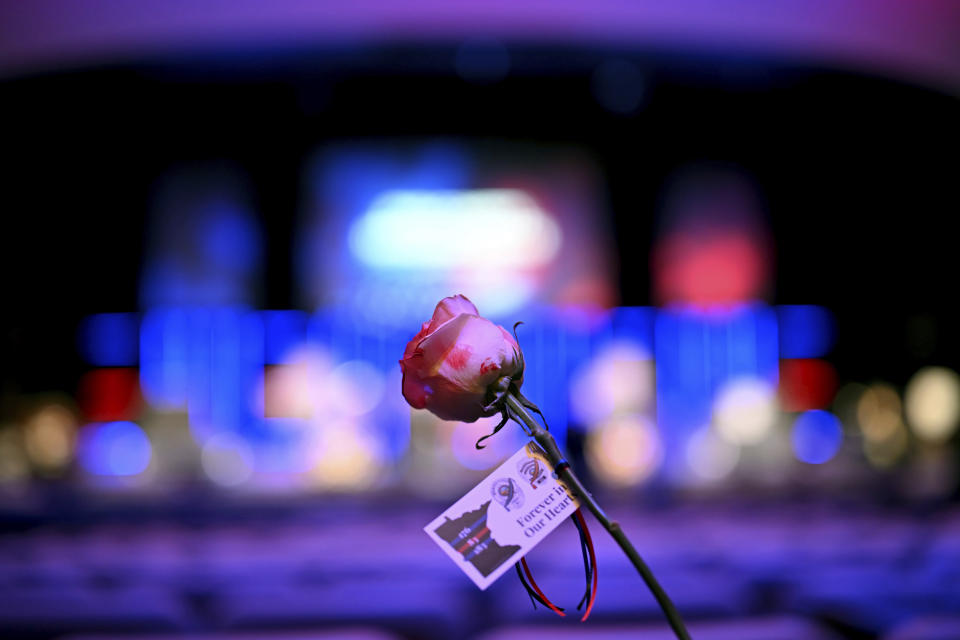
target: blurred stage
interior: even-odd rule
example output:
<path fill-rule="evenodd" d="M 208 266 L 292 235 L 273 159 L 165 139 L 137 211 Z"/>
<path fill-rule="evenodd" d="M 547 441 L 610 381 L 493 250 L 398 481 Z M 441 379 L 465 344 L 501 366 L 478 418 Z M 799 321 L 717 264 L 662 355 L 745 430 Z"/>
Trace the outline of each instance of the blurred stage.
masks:
<path fill-rule="evenodd" d="M 624 525 L 700 639 L 779 640 L 827 638 L 933 640 L 960 638 L 960 347 L 954 290 L 956 241 L 947 224 L 957 207 L 960 14 L 953 3 L 848 2 L 836 11 L 814 3 L 680 2 L 661 8 L 601 1 L 586 19 L 574 3 L 447 6 L 370 0 L 326 9 L 298 1 L 170 4 L 155 10 L 109 1 L 83 5 L 48 0 L 0 7 L 0 112 L 3 116 L 4 285 L 0 337 L 0 637 L 38 639 L 231 638 L 469 639 L 670 637 L 653 599 L 598 526 L 599 590 L 589 623 L 534 609 L 512 574 L 481 593 L 430 541 L 421 529 L 525 442 L 513 424 L 478 451 L 474 445 L 498 420 L 456 424 L 410 408 L 401 397 L 398 359 L 440 298 L 462 292 L 496 323 L 517 329 L 527 366 L 523 392 L 540 405 L 571 462 Z M 563 606 L 575 602 L 583 579 L 575 530 L 566 523 L 528 558 L 544 590 Z"/>

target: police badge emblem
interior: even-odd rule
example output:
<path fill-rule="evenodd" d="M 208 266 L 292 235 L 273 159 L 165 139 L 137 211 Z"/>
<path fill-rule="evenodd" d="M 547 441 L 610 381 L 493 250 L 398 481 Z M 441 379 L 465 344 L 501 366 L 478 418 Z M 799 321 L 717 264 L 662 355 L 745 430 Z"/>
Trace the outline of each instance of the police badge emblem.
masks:
<path fill-rule="evenodd" d="M 524 500 L 524 495 L 518 483 L 511 477 L 496 479 L 491 486 L 491 493 L 494 499 L 508 511 L 522 507 Z"/>

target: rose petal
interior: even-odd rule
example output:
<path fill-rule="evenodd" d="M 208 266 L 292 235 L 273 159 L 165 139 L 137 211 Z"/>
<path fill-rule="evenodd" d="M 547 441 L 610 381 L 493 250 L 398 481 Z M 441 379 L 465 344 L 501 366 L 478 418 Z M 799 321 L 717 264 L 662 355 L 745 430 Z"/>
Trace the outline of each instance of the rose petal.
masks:
<path fill-rule="evenodd" d="M 500 328 L 484 318 L 472 316 L 461 316 L 426 338 L 421 344 L 424 354 L 424 364 L 430 368 L 429 375 L 437 375 L 449 380 L 460 388 L 477 394 L 486 389 L 502 375 L 511 376 L 519 371 L 519 356 L 512 343 L 504 340 Z"/>
<path fill-rule="evenodd" d="M 404 358 L 406 358 L 414 353 L 419 342 L 427 335 L 430 322 L 428 321 L 423 323 L 421 329 L 408 343 L 405 348 Z"/>
<path fill-rule="evenodd" d="M 427 388 L 418 374 L 415 359 L 419 359 L 421 356 L 409 356 L 399 361 L 403 375 L 402 376 L 402 393 L 407 402 L 414 408 L 419 409 L 426 408 L 427 400 L 429 389 Z"/>
<path fill-rule="evenodd" d="M 510 375 L 515 386 L 519 389 L 523 383 L 523 372 L 521 369 L 522 359 L 521 355 L 522 351 L 519 345 L 512 334 L 502 327 L 498 326 L 504 340 L 512 347 L 513 351 L 506 359 L 509 364 L 501 375 Z"/>
<path fill-rule="evenodd" d="M 456 345 L 462 330 L 473 316 L 463 314 L 445 322 L 438 328 L 422 339 L 417 347 L 417 352 L 422 353 L 422 359 L 418 364 L 420 374 L 425 377 L 436 375 L 448 354 Z"/>
<path fill-rule="evenodd" d="M 498 326 L 497 328 L 501 331 L 503 338 L 514 347 L 514 348 L 519 354 L 520 350 L 519 345 L 512 334 L 502 327 Z"/>
<path fill-rule="evenodd" d="M 458 295 L 445 298 L 438 303 L 431 319 L 428 324 L 429 326 L 428 333 L 433 332 L 446 322 L 462 314 L 479 316 L 479 312 L 469 299 L 462 295 Z"/>
<path fill-rule="evenodd" d="M 476 392 L 465 390 L 453 382 L 441 376 L 435 376 L 427 379 L 428 386 L 433 390 L 428 396 L 426 408 L 442 419 L 466 422 L 473 422 L 484 416 L 493 415 L 497 411 L 484 412 L 483 407 L 486 391 Z"/>

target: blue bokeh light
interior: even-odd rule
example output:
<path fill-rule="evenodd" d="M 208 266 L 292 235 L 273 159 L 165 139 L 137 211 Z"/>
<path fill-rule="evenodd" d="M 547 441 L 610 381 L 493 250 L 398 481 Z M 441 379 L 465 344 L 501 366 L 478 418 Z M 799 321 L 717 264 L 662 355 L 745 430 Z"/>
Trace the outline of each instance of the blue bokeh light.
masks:
<path fill-rule="evenodd" d="M 186 309 L 157 309 L 145 313 L 140 334 L 140 351 L 141 355 L 140 378 L 141 388 L 145 398 L 151 404 L 162 409 L 177 409 L 186 407 L 192 372 L 191 363 L 196 360 L 191 347 L 190 328 L 195 325 Z"/>
<path fill-rule="evenodd" d="M 793 425 L 792 438 L 793 447 L 797 458 L 802 461 L 811 464 L 822 464 L 834 457 L 842 444 L 843 432 L 841 423 L 837 417 L 828 411 L 820 410 L 810 410 L 799 415 Z"/>
<path fill-rule="evenodd" d="M 82 429 L 78 449 L 78 459 L 82 467 L 90 473 L 102 476 L 130 476 L 139 474 L 146 470 L 152 457 L 152 447 L 145 433 L 137 424 L 127 421 L 88 424 Z"/>
<path fill-rule="evenodd" d="M 294 350 L 306 342 L 308 314 L 301 311 L 288 311 L 275 310 L 261 312 L 264 328 L 264 364 L 278 364 L 283 363 L 286 357 Z"/>
<path fill-rule="evenodd" d="M 100 367 L 127 366 L 136 366 L 139 356 L 139 318 L 137 313 L 100 313 L 85 318 L 81 325 L 78 333 L 80 352 L 89 364 Z"/>
<path fill-rule="evenodd" d="M 826 308 L 814 305 L 782 305 L 777 307 L 777 313 L 780 330 L 780 357 L 785 358 L 817 358 L 825 356 L 833 346 L 835 335 L 835 323 L 832 313 Z"/>
<path fill-rule="evenodd" d="M 653 335 L 656 318 L 656 310 L 651 307 L 619 307 L 612 310 L 610 320 L 611 337 L 615 340 L 625 340 L 641 346 L 648 352 L 652 354 L 654 349 Z"/>

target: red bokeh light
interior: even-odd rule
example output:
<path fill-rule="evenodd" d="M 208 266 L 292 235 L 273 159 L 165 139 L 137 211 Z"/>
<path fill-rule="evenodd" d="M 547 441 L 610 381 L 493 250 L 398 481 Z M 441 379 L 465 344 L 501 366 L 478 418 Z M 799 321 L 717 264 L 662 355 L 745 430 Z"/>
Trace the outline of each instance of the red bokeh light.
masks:
<path fill-rule="evenodd" d="M 780 364 L 780 391 L 781 401 L 785 410 L 794 412 L 825 408 L 832 402 L 837 388 L 837 375 L 832 365 L 824 360 L 816 359 L 783 359 Z"/>
<path fill-rule="evenodd" d="M 132 368 L 103 368 L 90 371 L 81 378 L 78 389 L 78 403 L 87 420 L 99 422 L 134 419 L 139 411 L 141 399 L 137 370 Z"/>
<path fill-rule="evenodd" d="M 715 230 L 708 232 L 680 232 L 664 238 L 655 249 L 652 260 L 657 294 L 662 303 L 686 303 L 705 306 L 741 302 L 761 297 L 767 285 L 768 265 L 766 248 L 748 234 L 733 230 Z"/>

